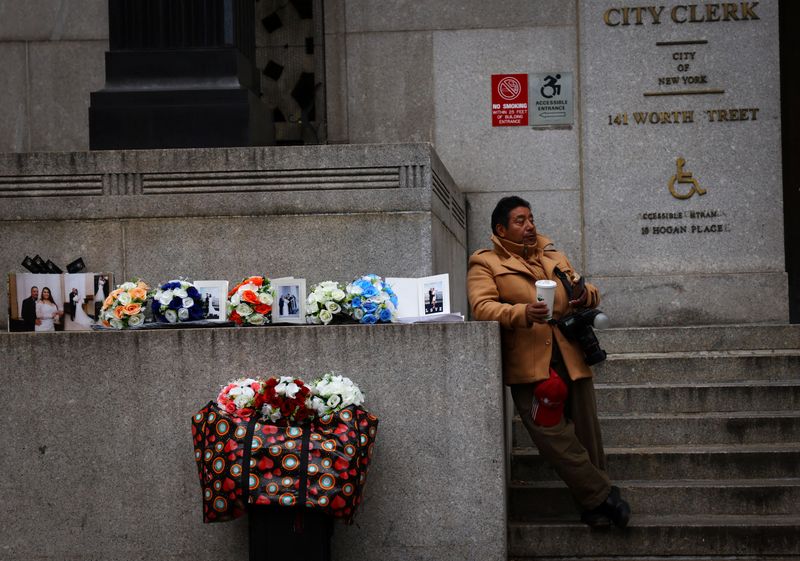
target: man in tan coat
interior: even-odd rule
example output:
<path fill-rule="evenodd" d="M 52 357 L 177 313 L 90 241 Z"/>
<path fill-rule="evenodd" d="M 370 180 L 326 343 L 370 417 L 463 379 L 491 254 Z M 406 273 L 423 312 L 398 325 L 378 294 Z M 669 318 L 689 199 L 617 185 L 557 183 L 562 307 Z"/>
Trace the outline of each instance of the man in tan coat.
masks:
<path fill-rule="evenodd" d="M 504 383 L 510 386 L 516 408 L 541 455 L 551 463 L 583 509 L 581 519 L 590 526 L 627 525 L 630 514 L 629 505 L 619 497 L 619 488 L 613 487 L 605 470 L 605 460 L 597 415 L 591 371 L 578 344 L 566 338 L 555 324 L 547 321 L 551 312 L 544 301 L 537 301 L 535 280 L 549 279 L 557 283 L 552 313 L 554 320 L 573 313 L 575 308 L 596 307 L 599 302 L 599 291 L 590 284 L 583 284 L 566 257 L 554 249 L 549 239 L 537 233 L 529 203 L 518 197 L 507 197 L 500 200 L 492 215 L 493 249 L 476 251 L 470 258 L 467 285 L 473 319 L 499 321 L 501 328 L 501 336 Z M 570 282 L 571 301 L 561 278 Z"/>

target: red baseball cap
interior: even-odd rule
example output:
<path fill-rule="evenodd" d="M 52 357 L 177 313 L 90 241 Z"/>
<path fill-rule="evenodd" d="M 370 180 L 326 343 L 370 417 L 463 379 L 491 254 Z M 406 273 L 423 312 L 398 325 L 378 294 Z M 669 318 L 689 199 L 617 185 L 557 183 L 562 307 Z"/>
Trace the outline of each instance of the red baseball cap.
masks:
<path fill-rule="evenodd" d="M 565 403 L 568 393 L 568 389 L 566 384 L 551 367 L 549 372 L 550 378 L 537 384 L 534 390 L 534 394 L 533 407 L 531 412 L 531 416 L 535 424 L 544 427 L 549 427 L 557 425 L 560 421 L 562 417 Z"/>

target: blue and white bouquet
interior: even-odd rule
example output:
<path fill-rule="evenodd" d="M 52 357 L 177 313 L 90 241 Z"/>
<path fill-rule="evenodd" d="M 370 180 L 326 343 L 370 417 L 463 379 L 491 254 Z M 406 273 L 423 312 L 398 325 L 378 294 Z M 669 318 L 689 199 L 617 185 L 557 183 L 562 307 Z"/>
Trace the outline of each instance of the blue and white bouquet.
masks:
<path fill-rule="evenodd" d="M 389 323 L 396 320 L 398 300 L 396 295 L 389 285 L 378 275 L 368 274 L 352 281 L 346 288 L 345 312 L 355 320 L 362 324 Z"/>
<path fill-rule="evenodd" d="M 310 324 L 329 324 L 338 320 L 344 319 L 350 321 L 343 308 L 344 303 L 347 296 L 343 284 L 333 281 L 324 281 L 313 286 L 310 293 L 307 297 L 306 308 L 306 322 Z"/>
<path fill-rule="evenodd" d="M 164 284 L 153 292 L 151 308 L 155 319 L 162 323 L 173 323 L 203 319 L 204 315 L 201 295 L 194 285 L 185 280 L 173 280 Z"/>

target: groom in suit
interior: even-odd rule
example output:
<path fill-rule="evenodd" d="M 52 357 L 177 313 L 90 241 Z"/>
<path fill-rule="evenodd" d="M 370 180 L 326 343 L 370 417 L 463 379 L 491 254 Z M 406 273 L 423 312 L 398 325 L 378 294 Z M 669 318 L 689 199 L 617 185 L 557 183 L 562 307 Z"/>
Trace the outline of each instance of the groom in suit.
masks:
<path fill-rule="evenodd" d="M 24 323 L 24 331 L 34 331 L 37 322 L 36 315 L 36 304 L 39 294 L 38 287 L 33 285 L 30 296 L 22 301 L 21 317 Z"/>

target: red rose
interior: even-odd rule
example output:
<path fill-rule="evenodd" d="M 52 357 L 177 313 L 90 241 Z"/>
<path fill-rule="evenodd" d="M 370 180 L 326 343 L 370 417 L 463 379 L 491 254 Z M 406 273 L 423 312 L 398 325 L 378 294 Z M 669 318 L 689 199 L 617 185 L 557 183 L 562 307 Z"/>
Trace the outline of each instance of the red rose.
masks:
<path fill-rule="evenodd" d="M 254 304 L 256 305 L 260 304 L 258 297 L 253 291 L 249 290 L 244 290 L 241 296 L 241 300 L 250 304 Z"/>

